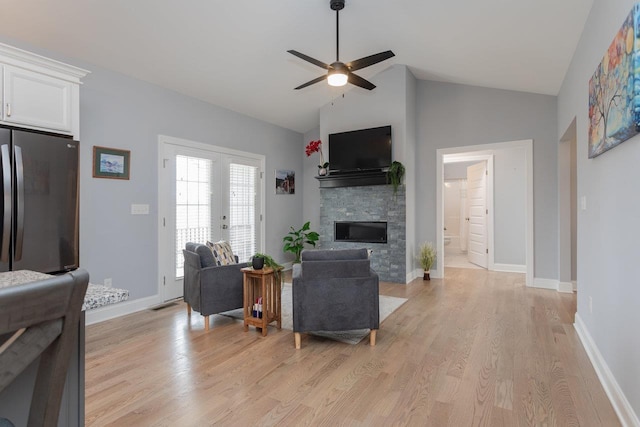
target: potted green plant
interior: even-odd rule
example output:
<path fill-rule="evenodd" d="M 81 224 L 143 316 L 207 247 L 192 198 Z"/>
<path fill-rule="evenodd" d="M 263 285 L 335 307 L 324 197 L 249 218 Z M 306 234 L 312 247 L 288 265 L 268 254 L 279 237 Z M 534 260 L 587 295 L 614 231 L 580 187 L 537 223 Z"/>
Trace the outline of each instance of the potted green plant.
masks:
<path fill-rule="evenodd" d="M 437 257 L 437 253 L 434 247 L 431 242 L 421 245 L 419 253 L 417 259 L 424 271 L 423 280 L 430 280 L 430 270 L 434 263 Z"/>
<path fill-rule="evenodd" d="M 405 174 L 405 168 L 402 163 L 397 161 L 393 161 L 387 172 L 387 182 L 391 184 L 393 188 L 394 195 L 396 195 L 398 189 L 402 182 L 402 180 Z"/>
<path fill-rule="evenodd" d="M 284 244 L 283 249 L 284 252 L 292 252 L 295 256 L 294 263 L 300 263 L 300 257 L 305 244 L 308 244 L 314 247 L 319 239 L 319 233 L 310 230 L 310 223 L 308 220 L 298 231 L 291 226 L 291 230 L 283 239 Z"/>
<path fill-rule="evenodd" d="M 280 271 L 282 270 L 283 266 L 279 264 L 270 256 L 266 254 L 260 253 L 255 253 L 251 258 L 251 264 L 254 269 L 259 270 L 265 267 L 265 266 L 273 269 L 275 278 L 279 281 L 280 275 Z"/>

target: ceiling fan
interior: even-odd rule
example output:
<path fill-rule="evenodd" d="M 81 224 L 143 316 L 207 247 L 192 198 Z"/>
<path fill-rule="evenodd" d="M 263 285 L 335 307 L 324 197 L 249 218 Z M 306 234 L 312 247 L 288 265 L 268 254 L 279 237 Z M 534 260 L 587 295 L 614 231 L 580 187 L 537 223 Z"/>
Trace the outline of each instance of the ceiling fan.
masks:
<path fill-rule="evenodd" d="M 330 5 L 331 9 L 336 11 L 336 61 L 329 65 L 292 49 L 287 52 L 321 68 L 328 70 L 327 75 L 324 75 L 305 83 L 295 88 L 295 91 L 327 79 L 330 86 L 343 86 L 348 82 L 354 85 L 370 90 L 374 89 L 377 86 L 352 72 L 379 63 L 396 55 L 390 50 L 365 57 L 356 60 L 345 64 L 339 60 L 339 11 L 343 9 L 345 5 L 345 0 L 330 0 Z"/>

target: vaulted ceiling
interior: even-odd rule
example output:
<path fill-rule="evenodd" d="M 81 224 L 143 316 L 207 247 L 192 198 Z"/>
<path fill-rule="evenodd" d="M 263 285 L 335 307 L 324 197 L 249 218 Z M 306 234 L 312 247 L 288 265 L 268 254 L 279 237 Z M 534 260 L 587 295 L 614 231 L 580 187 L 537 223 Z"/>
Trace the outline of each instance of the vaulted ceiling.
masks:
<path fill-rule="evenodd" d="M 327 63 L 335 61 L 335 13 L 329 7 L 329 0 L 189 0 L 4 0 L 2 4 L 3 23 L 0 27 L 1 35 L 104 67 L 295 131 L 304 132 L 318 126 L 318 108 L 348 90 L 365 90 L 349 86 L 334 89 L 323 82 L 298 91 L 292 88 L 323 74 L 323 70 L 286 53 L 294 49 Z M 580 36 L 593 0 L 457 0 L 346 0 L 346 7 L 340 14 L 340 59 L 346 62 L 385 50 L 394 50 L 395 58 L 362 70 L 358 74 L 375 82 L 375 74 L 394 64 L 406 64 L 417 78 L 553 95 L 557 94 Z"/>

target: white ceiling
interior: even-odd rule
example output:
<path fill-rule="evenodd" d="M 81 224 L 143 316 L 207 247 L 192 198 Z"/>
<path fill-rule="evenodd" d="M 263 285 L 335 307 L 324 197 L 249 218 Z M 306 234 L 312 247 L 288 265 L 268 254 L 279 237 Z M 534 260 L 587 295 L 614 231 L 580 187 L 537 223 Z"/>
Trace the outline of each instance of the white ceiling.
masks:
<path fill-rule="evenodd" d="M 292 88 L 323 74 L 323 70 L 286 53 L 292 48 L 329 64 L 335 60 L 335 13 L 329 9 L 329 0 L 186 0 L 1 0 L 2 22 L 0 34 L 135 77 L 238 112 L 303 133 L 318 126 L 318 108 L 347 90 L 365 90 L 360 88 L 332 88 L 323 82 L 296 92 Z M 594 0 L 346 0 L 346 7 L 340 14 L 340 59 L 345 62 L 391 49 L 396 57 L 356 73 L 367 79 L 394 64 L 406 64 L 417 78 L 555 95 L 559 90 L 592 4 Z"/>

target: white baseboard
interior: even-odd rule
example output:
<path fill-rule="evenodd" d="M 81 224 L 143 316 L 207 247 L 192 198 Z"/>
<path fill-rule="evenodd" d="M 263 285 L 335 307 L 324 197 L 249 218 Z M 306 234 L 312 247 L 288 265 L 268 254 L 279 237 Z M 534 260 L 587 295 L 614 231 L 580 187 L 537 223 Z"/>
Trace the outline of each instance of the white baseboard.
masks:
<path fill-rule="evenodd" d="M 152 296 L 118 303 L 91 310 L 86 310 L 86 325 L 89 325 L 112 319 L 118 317 L 130 314 L 147 309 L 162 303 L 160 295 L 154 295 Z"/>
<path fill-rule="evenodd" d="M 561 282 L 555 279 L 539 278 L 534 278 L 533 283 L 530 287 L 545 289 L 555 290 L 559 292 L 566 293 L 574 293 L 574 288 L 572 282 Z"/>
<path fill-rule="evenodd" d="M 522 273 L 526 273 L 526 265 L 507 264 L 495 263 L 493 265 L 492 271 L 505 272 Z"/>
<path fill-rule="evenodd" d="M 423 277 L 423 270 L 421 269 L 414 269 L 413 271 L 409 272 L 406 276 L 406 282 L 407 284 L 416 279 L 419 278 Z M 431 270 L 431 277 L 433 277 L 434 270 Z"/>
<path fill-rule="evenodd" d="M 538 278 L 534 278 L 533 282 L 531 286 L 531 287 L 538 288 L 556 290 L 558 290 L 559 281 L 555 279 Z"/>
<path fill-rule="evenodd" d="M 593 340 L 579 314 L 576 312 L 574 327 L 604 389 L 621 423 L 625 427 L 640 427 L 640 420 L 621 389 L 594 341 Z"/>
<path fill-rule="evenodd" d="M 574 290 L 573 285 L 571 282 L 559 282 L 558 285 L 558 289 L 557 287 L 558 292 L 567 293 L 573 293 Z"/>
<path fill-rule="evenodd" d="M 574 280 L 574 281 L 570 282 L 572 283 L 572 287 L 574 292 L 577 292 L 578 287 L 577 283 L 578 282 Z"/>

